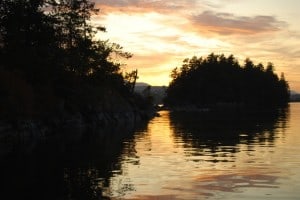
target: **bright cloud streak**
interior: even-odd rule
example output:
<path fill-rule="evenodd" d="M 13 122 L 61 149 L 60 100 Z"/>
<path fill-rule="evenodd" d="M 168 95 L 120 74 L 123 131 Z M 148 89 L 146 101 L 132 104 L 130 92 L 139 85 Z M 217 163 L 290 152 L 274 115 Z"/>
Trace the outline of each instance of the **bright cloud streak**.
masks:
<path fill-rule="evenodd" d="M 107 33 L 101 33 L 98 37 L 121 44 L 125 50 L 134 54 L 133 58 L 127 61 L 126 70 L 139 69 L 139 80 L 154 85 L 168 85 L 170 72 L 175 66 L 180 67 L 184 58 L 194 56 L 205 56 L 211 52 L 229 54 L 233 54 L 242 61 L 248 56 L 256 62 L 273 62 L 278 73 L 284 72 L 292 90 L 300 91 L 300 54 L 300 28 L 297 23 L 300 16 L 296 7 L 291 4 L 299 5 L 299 1 L 291 0 L 279 0 L 275 2 L 268 0 L 228 0 L 224 5 L 224 1 L 218 0 L 130 0 L 96 0 L 97 6 L 102 11 L 99 16 L 92 17 L 94 22 L 103 25 L 107 28 Z"/>

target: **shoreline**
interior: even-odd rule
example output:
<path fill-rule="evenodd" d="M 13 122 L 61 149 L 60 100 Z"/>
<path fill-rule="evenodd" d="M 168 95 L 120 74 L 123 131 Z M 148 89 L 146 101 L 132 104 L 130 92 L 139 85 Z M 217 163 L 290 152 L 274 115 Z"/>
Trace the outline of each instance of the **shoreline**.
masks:
<path fill-rule="evenodd" d="M 50 140 L 52 138 L 57 138 L 60 140 L 77 141 L 85 136 L 90 135 L 97 134 L 101 132 L 105 132 L 105 129 L 124 127 L 124 129 L 133 129 L 139 124 L 147 121 L 154 117 L 156 113 L 156 109 L 139 110 L 133 109 L 125 112 L 105 112 L 83 113 L 78 113 L 64 117 L 51 118 L 46 120 L 40 119 L 10 120 L 0 120 L 0 158 L 15 152 L 19 151 L 20 147 L 26 153 L 30 153 L 34 151 L 37 145 L 44 141 Z"/>

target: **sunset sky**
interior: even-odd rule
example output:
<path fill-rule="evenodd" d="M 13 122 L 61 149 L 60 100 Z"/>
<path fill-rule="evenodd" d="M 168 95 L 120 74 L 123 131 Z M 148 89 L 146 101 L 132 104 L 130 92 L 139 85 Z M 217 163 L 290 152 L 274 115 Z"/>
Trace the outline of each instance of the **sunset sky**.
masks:
<path fill-rule="evenodd" d="M 130 59 L 126 61 L 127 66 L 123 70 L 129 71 L 133 69 L 138 69 L 139 75 L 139 82 L 144 82 L 154 85 L 169 85 L 171 70 L 175 67 L 180 67 L 184 58 L 189 58 L 193 56 L 206 56 L 212 52 L 218 54 L 235 55 L 241 63 L 248 57 L 256 63 L 262 62 L 265 66 L 267 62 L 274 62 L 276 73 L 284 72 L 286 78 L 289 82 L 291 89 L 300 92 L 300 11 L 300 0 L 181 0 L 95 0 L 96 6 L 100 9 L 100 13 L 92 18 L 93 22 L 105 26 L 108 32 L 98 34 L 100 39 L 108 39 L 121 45 L 127 51 L 135 55 Z"/>

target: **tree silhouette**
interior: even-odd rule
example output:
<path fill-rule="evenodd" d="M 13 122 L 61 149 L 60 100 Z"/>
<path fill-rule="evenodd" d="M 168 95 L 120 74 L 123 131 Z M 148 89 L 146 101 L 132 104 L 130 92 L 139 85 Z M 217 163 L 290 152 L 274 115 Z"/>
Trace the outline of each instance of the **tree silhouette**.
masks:
<path fill-rule="evenodd" d="M 202 107 L 213 106 L 220 104 L 228 104 L 250 106 L 273 106 L 286 104 L 289 100 L 289 87 L 283 75 L 279 80 L 278 76 L 274 73 L 274 67 L 272 63 L 268 63 L 266 70 L 261 63 L 255 65 L 248 57 L 245 61 L 244 65 L 242 67 L 233 55 L 226 57 L 222 54 L 218 56 L 212 53 L 205 58 L 199 57 L 201 58 L 194 57 L 190 59 L 184 59 L 181 69 L 175 68 L 171 73 L 172 80 L 167 91 L 167 96 L 165 100 L 165 103 L 170 106 L 174 106 L 193 105 Z"/>
<path fill-rule="evenodd" d="M 126 84 L 132 94 L 134 91 L 134 86 L 135 88 L 136 81 L 138 78 L 138 70 L 136 70 L 138 69 L 134 70 L 128 73 L 125 73 L 125 78 Z"/>
<path fill-rule="evenodd" d="M 1 62 L 8 70 L 19 70 L 26 74 L 26 77 L 32 81 L 44 81 L 51 73 L 56 70 L 50 69 L 56 65 L 52 61 L 55 56 L 56 48 L 54 33 L 55 31 L 53 28 L 50 17 L 44 14 L 43 7 L 43 0 L 37 0 L 26 1 L 18 0 L 14 1 L 10 0 L 5 0 L 0 3 L 1 10 L 0 8 L 1 22 L 0 35 L 2 47 L 1 50 Z"/>
<path fill-rule="evenodd" d="M 104 27 L 92 25 L 90 21 L 91 15 L 98 13 L 98 9 L 96 9 L 93 2 L 86 0 L 2 0 L 0 4 L 0 72 L 6 73 L 11 75 L 12 79 L 22 79 L 19 81 L 14 81 L 15 84 L 23 82 L 28 83 L 28 87 L 21 87 L 21 85 L 9 86 L 9 84 L 4 83 L 6 79 L 0 81 L 0 90 L 8 91 L 7 96 L 12 96 L 11 88 L 29 88 L 19 93 L 24 94 L 32 90 L 35 103 L 33 110 L 41 110 L 37 113 L 43 113 L 42 109 L 56 110 L 51 107 L 58 105 L 58 102 L 63 102 L 74 110 L 74 107 L 84 107 L 90 104 L 103 101 L 105 95 L 114 93 L 122 96 L 128 98 L 132 95 L 129 89 L 120 69 L 121 64 L 116 61 L 115 57 L 130 58 L 131 54 L 123 51 L 123 49 L 120 45 L 107 41 L 97 40 L 95 36 L 100 31 L 105 31 Z"/>

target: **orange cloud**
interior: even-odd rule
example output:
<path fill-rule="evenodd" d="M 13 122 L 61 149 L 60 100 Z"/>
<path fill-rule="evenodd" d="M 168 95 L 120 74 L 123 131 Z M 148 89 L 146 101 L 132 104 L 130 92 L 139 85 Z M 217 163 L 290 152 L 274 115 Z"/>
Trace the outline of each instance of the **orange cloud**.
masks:
<path fill-rule="evenodd" d="M 108 11 L 115 10 L 113 11 L 126 12 L 136 12 L 134 13 L 141 12 L 147 12 L 147 11 L 151 12 L 155 11 L 156 12 L 170 12 L 184 10 L 194 8 L 197 6 L 199 9 L 199 4 L 197 0 L 182 1 L 162 0 L 129 0 L 131 1 L 125 0 L 96 0 L 95 2 L 97 6 L 104 8 L 103 10 Z"/>
<path fill-rule="evenodd" d="M 245 35 L 255 34 L 278 31 L 286 27 L 286 23 L 278 20 L 274 16 L 260 15 L 250 17 L 234 15 L 230 13 L 218 12 L 214 12 L 210 10 L 205 10 L 214 7 L 207 3 L 197 3 L 197 1 L 161 1 L 163 0 L 153 1 L 139 0 L 127 1 L 121 0 L 111 1 L 97 0 L 96 4 L 104 14 L 113 13 L 139 14 L 146 13 L 159 13 L 165 15 L 172 15 L 175 17 L 173 21 L 169 21 L 170 24 L 178 23 L 178 24 L 182 29 L 187 28 L 199 32 L 208 34 L 212 33 L 220 35 L 233 35 L 231 34 L 240 35 L 238 34 Z M 185 23 L 179 22 L 177 16 L 180 16 Z M 199 14 L 199 10 L 204 10 L 203 12 Z"/>
<path fill-rule="evenodd" d="M 288 20 L 287 16 L 281 14 L 283 13 L 262 15 L 254 10 L 249 13 L 241 0 L 228 0 L 226 6 L 239 4 L 241 12 L 227 10 L 222 7 L 224 3 L 218 1 L 208 0 L 180 0 L 176 1 L 170 0 L 95 0 L 96 6 L 101 9 L 99 16 L 93 16 L 93 23 L 104 25 L 107 29 L 107 33 L 100 33 L 99 38 L 106 38 L 123 46 L 125 50 L 134 54 L 133 58 L 127 61 L 129 70 L 139 68 L 140 81 L 144 81 L 156 85 L 161 83 L 160 79 L 164 79 L 164 84 L 168 83 L 170 70 L 175 67 L 181 66 L 183 58 L 194 56 L 205 56 L 212 52 L 218 53 L 233 54 L 242 61 L 248 56 L 256 62 L 273 62 L 279 74 L 284 71 L 287 79 L 290 83 L 291 88 L 300 91 L 299 75 L 300 57 L 300 36 L 298 28 L 292 31 L 290 25 L 291 21 L 285 22 L 280 19 Z M 265 13 L 269 13 L 269 7 L 264 7 Z M 255 6 L 257 4 L 249 1 L 248 4 Z M 264 3 L 257 6 L 266 6 Z M 239 13 L 246 13 L 242 15 Z"/>

